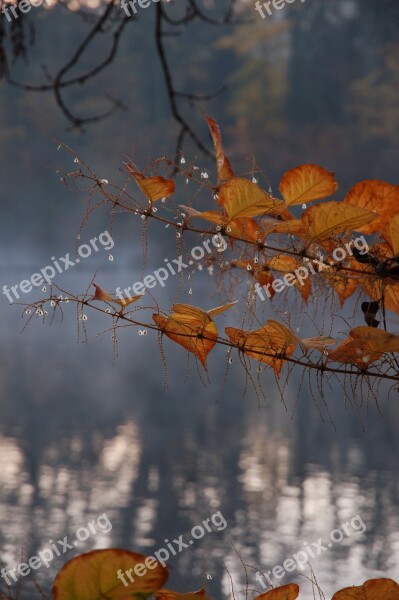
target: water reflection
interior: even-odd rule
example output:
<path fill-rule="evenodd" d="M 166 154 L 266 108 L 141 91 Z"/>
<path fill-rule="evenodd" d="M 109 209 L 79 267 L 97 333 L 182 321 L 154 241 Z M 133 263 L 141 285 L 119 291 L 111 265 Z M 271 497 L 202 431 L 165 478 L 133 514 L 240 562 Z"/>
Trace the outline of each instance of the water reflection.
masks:
<path fill-rule="evenodd" d="M 63 323 L 49 328 L 34 322 L 22 337 L 14 335 L 20 325 L 17 310 L 5 324 L 9 342 L 1 347 L 6 365 L 0 409 L 1 544 L 3 561 L 8 567 L 36 553 L 52 539 L 61 539 L 105 512 L 114 526 L 109 534 L 100 532 L 79 545 L 79 551 L 102 547 L 119 546 L 149 553 L 164 545 L 164 539 L 189 534 L 190 528 L 220 509 L 229 524 L 224 532 L 212 532 L 183 553 L 173 558 L 170 585 L 182 589 L 195 589 L 204 584 L 216 598 L 231 584 L 223 562 L 239 589 L 246 585 L 242 561 L 266 572 L 317 540 L 328 540 L 331 531 L 359 514 L 368 528 L 361 536 L 354 532 L 311 561 L 319 583 L 327 595 L 338 587 L 379 575 L 396 576 L 399 570 L 398 406 L 381 398 L 385 416 L 381 420 L 372 404 L 363 416 L 367 432 L 353 409 L 346 409 L 336 389 L 329 400 L 337 428 L 322 422 L 310 397 L 300 399 L 295 416 L 291 418 L 293 404 L 286 410 L 277 395 L 259 406 L 251 391 L 242 398 L 243 376 L 238 368 L 231 370 L 227 386 L 218 399 L 220 381 L 203 388 L 195 371 L 182 383 L 184 354 L 167 347 L 170 389 L 164 392 L 162 368 L 153 337 L 139 338 L 130 332 L 120 333 L 119 358 L 114 367 L 109 337 L 96 338 L 88 347 L 76 344 L 73 310 Z M 72 550 L 35 574 L 38 581 L 46 586 L 64 561 L 76 553 Z M 299 579 L 311 599 L 310 587 L 297 571 L 286 574 L 282 582 Z M 295 400 L 297 382 L 293 379 L 285 398 Z M 250 570 L 249 585 L 262 590 Z M 36 597 L 25 580 L 27 597 Z M 93 332 L 102 327 L 93 318 Z"/>

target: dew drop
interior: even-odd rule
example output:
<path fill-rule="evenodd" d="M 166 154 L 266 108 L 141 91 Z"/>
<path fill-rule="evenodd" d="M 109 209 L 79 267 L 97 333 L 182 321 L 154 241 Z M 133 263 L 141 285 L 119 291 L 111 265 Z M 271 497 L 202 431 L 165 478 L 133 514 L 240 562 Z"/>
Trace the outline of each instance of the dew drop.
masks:
<path fill-rule="evenodd" d="M 203 267 L 200 263 L 197 268 L 199 270 L 197 271 L 202 271 L 203 269 Z"/>
<path fill-rule="evenodd" d="M 230 226 L 229 225 L 226 229 L 227 233 L 231 233 L 232 230 Z"/>
<path fill-rule="evenodd" d="M 86 314 L 81 314 L 79 318 L 79 319 L 83 321 L 87 321 L 87 317 L 88 318 Z"/>
<path fill-rule="evenodd" d="M 252 271 L 252 266 L 249 264 L 247 264 L 247 268 L 246 266 L 247 271 Z"/>
<path fill-rule="evenodd" d="M 112 341 L 115 341 L 113 342 L 117 341 L 117 336 L 115 335 L 112 336 Z"/>
<path fill-rule="evenodd" d="M 215 199 L 213 200 L 218 200 L 219 198 L 219 196 L 216 192 L 213 197 Z"/>
<path fill-rule="evenodd" d="M 307 206 L 306 203 L 302 204 L 302 208 L 304 211 L 307 207 Z"/>
<path fill-rule="evenodd" d="M 261 366 L 260 365 L 257 369 L 257 373 L 261 373 L 263 370 Z"/>
<path fill-rule="evenodd" d="M 186 216 L 186 214 L 185 213 L 181 213 L 181 217 L 184 219 Z"/>
<path fill-rule="evenodd" d="M 190 296 L 191 295 L 193 294 L 193 291 L 191 287 L 188 292 Z"/>
<path fill-rule="evenodd" d="M 76 239 L 78 240 L 82 239 L 81 238 L 80 234 L 77 234 Z"/>
<path fill-rule="evenodd" d="M 166 203 L 167 199 L 166 197 L 163 197 L 161 200 L 162 203 Z"/>
<path fill-rule="evenodd" d="M 165 228 L 167 228 L 171 225 L 169 223 L 165 225 Z"/>
<path fill-rule="evenodd" d="M 31 310 L 29 309 L 28 308 L 25 312 L 25 314 L 30 315 L 31 314 Z"/>
<path fill-rule="evenodd" d="M 139 336 L 143 336 L 147 335 L 147 330 L 145 329 L 141 330 L 140 328 L 138 334 Z"/>
<path fill-rule="evenodd" d="M 189 178 L 185 178 L 187 179 L 185 180 L 186 184 L 189 184 Z"/>
<path fill-rule="evenodd" d="M 256 256 L 254 258 L 254 263 L 257 264 L 259 263 L 259 258 L 260 257 Z"/>
<path fill-rule="evenodd" d="M 43 316 L 44 313 L 43 312 L 41 309 L 37 309 L 36 312 L 37 315 L 39 316 Z"/>
<path fill-rule="evenodd" d="M 43 286 L 42 291 L 42 292 L 46 292 L 46 286 Z"/>
<path fill-rule="evenodd" d="M 206 577 L 208 580 L 212 580 L 212 576 L 208 573 L 207 572 Z"/>
<path fill-rule="evenodd" d="M 185 164 L 186 162 L 186 160 L 183 155 L 180 160 L 181 165 L 182 164 Z"/>
<path fill-rule="evenodd" d="M 68 303 L 69 302 L 69 298 L 66 297 L 64 300 L 65 303 Z"/>
<path fill-rule="evenodd" d="M 198 171 L 199 169 L 199 167 L 194 165 L 193 164 L 193 169 L 194 171 Z"/>
<path fill-rule="evenodd" d="M 221 230 L 221 226 L 219 225 L 217 225 L 215 229 L 216 229 L 216 231 L 220 232 Z"/>
<path fill-rule="evenodd" d="M 107 179 L 102 179 L 101 178 L 100 183 L 105 185 L 109 183 Z"/>
<path fill-rule="evenodd" d="M 52 306 L 50 307 L 55 307 L 56 305 L 56 303 L 53 299 L 50 304 Z"/>
<path fill-rule="evenodd" d="M 201 178 L 203 179 L 207 179 L 209 178 L 209 174 L 205 171 L 202 171 L 201 174 Z"/>
<path fill-rule="evenodd" d="M 233 358 L 231 357 L 229 357 L 228 362 L 230 364 L 234 363 L 233 362 Z"/>
<path fill-rule="evenodd" d="M 61 294 L 58 298 L 59 301 L 62 301 L 63 300 L 63 296 Z"/>
<path fill-rule="evenodd" d="M 213 275 L 214 271 L 214 269 L 213 265 L 209 265 L 207 269 L 209 274 L 212 275 Z"/>
<path fill-rule="evenodd" d="M 145 220 L 146 216 L 145 214 L 142 214 L 141 217 L 142 220 Z"/>
<path fill-rule="evenodd" d="M 62 144 L 59 144 L 57 148 L 58 152 L 61 148 L 62 146 Z"/>
<path fill-rule="evenodd" d="M 252 182 L 256 184 L 257 182 L 258 184 L 258 181 L 256 177 L 254 175 L 252 178 Z"/>
<path fill-rule="evenodd" d="M 104 311 L 108 314 L 112 313 L 111 312 L 111 309 L 109 308 Z"/>
<path fill-rule="evenodd" d="M 177 238 L 180 238 L 181 237 L 181 233 L 179 232 L 177 232 L 176 235 Z"/>
<path fill-rule="evenodd" d="M 75 163 L 79 163 L 80 162 L 78 157 L 75 157 L 74 162 Z"/>
<path fill-rule="evenodd" d="M 152 212 L 155 213 L 159 210 L 155 207 L 152 207 Z"/>
<path fill-rule="evenodd" d="M 111 253 L 108 257 L 108 260 L 112 262 L 114 259 L 113 255 Z"/>

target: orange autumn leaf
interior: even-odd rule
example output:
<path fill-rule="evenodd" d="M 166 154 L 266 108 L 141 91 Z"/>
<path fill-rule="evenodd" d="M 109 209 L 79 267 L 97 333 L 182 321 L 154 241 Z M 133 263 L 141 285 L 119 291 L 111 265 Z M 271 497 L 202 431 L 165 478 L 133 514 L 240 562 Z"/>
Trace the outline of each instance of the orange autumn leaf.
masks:
<path fill-rule="evenodd" d="M 344 203 L 376 212 L 374 220 L 360 229 L 361 233 L 370 234 L 382 230 L 392 217 L 399 212 L 399 186 L 390 184 L 383 181 L 375 180 L 365 180 L 358 183 L 353 187 L 349 191 L 344 200 Z"/>
<path fill-rule="evenodd" d="M 155 595 L 155 600 L 199 600 L 196 596 L 201 596 L 201 600 L 209 600 L 206 594 L 206 590 L 203 588 L 197 591 L 191 592 L 182 593 L 167 589 L 162 587 Z"/>
<path fill-rule="evenodd" d="M 160 176 L 146 177 L 142 174 L 134 169 L 133 165 L 127 164 L 126 167 L 130 175 L 132 175 L 138 186 L 151 203 L 161 199 L 170 197 L 175 191 L 176 185 L 174 181 Z"/>
<path fill-rule="evenodd" d="M 381 578 L 377 579 L 371 579 L 367 581 L 361 586 L 354 586 L 345 588 L 335 593 L 332 600 L 399 600 L 399 585 L 391 579 L 385 578 Z"/>
<path fill-rule="evenodd" d="M 328 355 L 328 360 L 334 362 L 340 362 L 346 364 L 354 364 L 363 368 L 367 367 L 381 357 L 384 353 L 395 352 L 399 352 L 399 336 L 382 330 L 366 326 L 360 326 L 352 329 L 349 333 L 349 337 L 339 346 Z"/>
<path fill-rule="evenodd" d="M 221 314 L 234 306 L 238 303 L 238 300 L 237 300 L 230 303 L 216 307 L 216 308 L 208 310 L 207 314 L 211 317 Z"/>
<path fill-rule="evenodd" d="M 225 235 L 241 240 L 253 242 L 262 242 L 265 238 L 265 232 L 254 219 L 247 217 L 237 217 L 230 220 L 227 215 L 214 211 L 208 211 L 200 212 L 195 209 L 182 205 L 179 206 L 192 218 L 200 218 L 213 223 L 222 228 Z"/>
<path fill-rule="evenodd" d="M 267 214 L 274 216 L 279 214 L 279 207 L 283 208 L 284 206 L 280 200 L 277 200 L 263 190 L 256 184 L 246 179 L 242 178 L 234 177 L 220 187 L 218 203 L 224 208 L 230 219 L 234 219 L 238 217 L 252 217 Z"/>
<path fill-rule="evenodd" d="M 322 269 L 321 274 L 322 276 L 328 284 L 336 293 L 339 299 L 341 308 L 344 306 L 345 301 L 351 297 L 362 283 L 362 275 L 334 269 L 330 269 L 326 271 Z M 360 270 L 363 265 L 359 265 L 353 257 L 348 257 L 345 261 L 345 266 Z"/>
<path fill-rule="evenodd" d="M 288 221 L 280 222 L 275 223 L 271 229 L 268 233 L 282 234 L 291 235 L 295 235 L 299 237 L 305 237 L 306 233 L 306 229 L 305 229 L 302 221 L 298 219 Z"/>
<path fill-rule="evenodd" d="M 346 300 L 350 298 L 354 294 L 358 287 L 358 280 L 353 277 L 348 276 L 348 274 L 337 273 L 330 282 L 330 284 L 334 289 L 338 296 L 340 303 L 341 309 L 344 305 Z"/>
<path fill-rule="evenodd" d="M 399 214 L 397 214 L 392 218 L 391 218 L 384 228 L 381 234 L 382 236 L 388 243 L 393 252 L 394 256 L 399 256 Z"/>
<path fill-rule="evenodd" d="M 337 201 L 332 201 L 315 205 L 307 209 L 302 215 L 301 219 L 308 236 L 311 241 L 326 239 L 333 235 L 340 234 L 347 232 L 358 231 L 361 226 L 370 222 L 375 218 L 375 214 L 367 210 Z"/>
<path fill-rule="evenodd" d="M 172 312 L 169 317 L 165 317 L 159 314 L 153 314 L 152 319 L 165 335 L 192 353 L 198 358 L 205 369 L 207 369 L 206 358 L 215 345 L 218 337 L 218 332 L 212 316 L 219 314 L 232 307 L 235 302 L 222 306 L 218 307 L 209 311 L 205 311 L 199 308 L 184 304 L 175 304 L 172 308 Z"/>
<path fill-rule="evenodd" d="M 255 331 L 246 331 L 235 328 L 229 327 L 225 329 L 226 334 L 229 338 L 242 352 L 258 361 L 266 364 L 272 367 L 278 377 L 285 361 L 282 355 L 289 356 L 293 353 L 299 340 L 286 326 L 273 320 L 268 320 L 265 326 Z"/>
<path fill-rule="evenodd" d="M 290 584 L 281 586 L 264 593 L 255 597 L 254 600 L 294 600 L 298 597 L 299 593 L 299 586 L 296 584 Z"/>
<path fill-rule="evenodd" d="M 300 340 L 302 346 L 307 350 L 315 349 L 323 351 L 328 347 L 336 344 L 336 340 L 329 336 L 315 336 L 317 337 L 308 338 Z"/>
<path fill-rule="evenodd" d="M 125 298 L 121 298 L 123 299 L 113 297 L 104 290 L 99 286 L 97 284 L 93 284 L 95 288 L 95 295 L 93 296 L 93 300 L 97 300 L 109 303 L 114 303 L 120 305 L 122 309 L 139 300 L 143 297 L 144 293 L 133 297 Z"/>
<path fill-rule="evenodd" d="M 227 223 L 224 233 L 228 236 L 239 239 L 240 240 L 258 243 L 259 242 L 263 242 L 265 238 L 265 233 L 263 230 L 253 218 L 243 217 L 239 217 L 231 220 Z"/>
<path fill-rule="evenodd" d="M 309 271 L 308 267 L 306 267 L 298 260 L 292 256 L 280 255 L 276 255 L 269 260 L 267 264 L 271 270 L 280 272 L 286 274 L 292 273 L 295 278 L 292 283 L 301 293 L 302 297 L 306 302 L 309 298 L 311 293 L 311 285 L 310 276 L 305 279 L 298 279 L 294 273 L 295 269 L 301 268 Z"/>
<path fill-rule="evenodd" d="M 217 168 L 218 178 L 218 184 L 224 180 L 228 180 L 234 177 L 234 174 L 231 167 L 228 159 L 225 155 L 222 144 L 222 140 L 220 131 L 219 127 L 217 123 L 213 118 L 207 117 L 206 120 L 210 130 L 215 151 L 216 157 Z"/>
<path fill-rule="evenodd" d="M 279 190 L 288 206 L 291 206 L 308 203 L 314 200 L 321 199 L 330 196 L 335 193 L 338 188 L 338 184 L 335 179 L 335 175 L 320 166 L 312 164 L 306 164 L 288 171 L 284 175 L 281 181 Z"/>
<path fill-rule="evenodd" d="M 221 226 L 225 225 L 227 222 L 227 216 L 219 212 L 215 211 L 207 211 L 201 212 L 191 207 L 184 205 L 179 205 L 187 214 L 191 218 L 201 218 L 203 219 Z"/>
<path fill-rule="evenodd" d="M 116 549 L 108 549 L 104 550 L 96 550 L 81 555 L 67 562 L 55 579 L 52 590 L 54 600 L 97 600 L 102 597 L 111 600 L 142 600 L 153 594 L 164 585 L 168 577 L 168 570 L 159 563 L 154 566 L 155 558 L 151 565 L 151 569 L 145 567 L 146 556 L 128 551 Z M 118 571 L 124 572 L 137 566 L 139 569 L 144 568 L 146 572 L 142 571 L 141 577 L 134 577 L 133 583 L 126 577 L 126 586 L 117 576 Z"/>

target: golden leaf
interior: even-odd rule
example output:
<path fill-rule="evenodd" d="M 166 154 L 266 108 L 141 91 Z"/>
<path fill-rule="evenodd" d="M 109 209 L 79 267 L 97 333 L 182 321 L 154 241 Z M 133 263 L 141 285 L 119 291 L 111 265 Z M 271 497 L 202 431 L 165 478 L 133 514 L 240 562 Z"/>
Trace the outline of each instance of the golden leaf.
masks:
<path fill-rule="evenodd" d="M 284 207 L 283 203 L 269 195 L 256 184 L 246 179 L 236 177 L 231 179 L 220 188 L 219 195 L 219 202 L 226 211 L 230 219 L 238 217 L 252 217 L 267 214 L 274 216 L 278 214 L 279 206 Z"/>
<path fill-rule="evenodd" d="M 220 131 L 219 127 L 217 123 L 213 118 L 207 117 L 206 120 L 208 124 L 212 138 L 216 156 L 218 179 L 218 184 L 224 180 L 228 180 L 234 177 L 234 174 L 231 168 L 230 163 L 227 157 L 225 156 L 222 144 L 222 140 Z"/>
<path fill-rule="evenodd" d="M 324 198 L 330 196 L 335 193 L 338 188 L 338 184 L 335 179 L 334 173 L 329 172 L 320 166 L 312 164 L 306 164 L 295 168 L 285 173 L 281 181 L 279 190 L 288 206 L 305 204 L 314 200 Z"/>
<path fill-rule="evenodd" d="M 246 331 L 230 327 L 225 329 L 226 334 L 232 342 L 244 353 L 260 362 L 265 363 L 272 367 L 277 375 L 280 374 L 282 366 L 285 361 L 281 355 L 289 356 L 293 353 L 299 340 L 286 326 L 273 320 L 268 320 L 265 326 L 255 331 Z"/>
<path fill-rule="evenodd" d="M 115 303 L 121 306 L 122 310 L 131 304 L 141 299 L 144 294 L 138 295 L 133 297 L 125 298 L 121 298 L 123 299 L 113 297 L 104 290 L 99 286 L 95 284 L 93 284 L 95 288 L 95 295 L 93 296 L 93 300 L 97 300 L 109 303 Z"/>
<path fill-rule="evenodd" d="M 399 213 L 399 186 L 390 184 L 383 181 L 375 180 L 365 180 L 358 183 L 349 191 L 344 200 L 344 203 L 369 210 L 377 213 L 373 221 L 359 229 L 362 233 L 370 234 L 381 230 L 395 214 Z"/>
<path fill-rule="evenodd" d="M 282 586 L 278 587 L 255 597 L 254 600 L 294 600 L 298 597 L 299 593 L 299 586 L 296 584 L 289 584 Z"/>
<path fill-rule="evenodd" d="M 130 175 L 132 175 L 138 186 L 141 190 L 151 202 L 154 202 L 161 199 L 170 197 L 175 191 L 176 185 L 174 181 L 160 176 L 146 177 L 142 174 L 134 169 L 132 165 L 126 163 L 126 167 Z"/>
<path fill-rule="evenodd" d="M 399 600 L 399 585 L 391 579 L 385 578 L 367 580 L 362 586 L 356 586 L 345 588 L 335 593 L 332 600 Z"/>
<path fill-rule="evenodd" d="M 52 590 L 54 600 L 97 600 L 102 597 L 111 600 L 141 600 L 151 595 L 163 586 L 168 577 L 168 570 L 151 557 L 119 549 L 108 549 L 106 550 L 97 550 L 83 554 L 69 561 L 59 572 L 54 582 Z M 133 582 L 125 575 L 126 586 L 117 576 L 119 571 L 123 573 L 130 569 L 136 568 L 141 571 L 140 576 L 133 576 Z M 145 560 L 152 558 L 151 568 L 147 568 Z"/>
<path fill-rule="evenodd" d="M 200 361 L 207 371 L 206 357 L 215 345 L 218 337 L 218 332 L 212 317 L 225 311 L 232 307 L 236 302 L 214 308 L 209 311 L 205 311 L 199 308 L 184 304 L 173 304 L 171 316 L 165 317 L 159 314 L 153 314 L 153 320 L 165 335 L 195 355 Z"/>
<path fill-rule="evenodd" d="M 393 352 L 399 352 L 399 336 L 382 330 L 366 326 L 360 326 L 352 329 L 349 333 L 349 337 L 339 346 L 328 355 L 328 360 L 334 362 L 338 362 L 346 364 L 354 364 L 364 369 L 380 358 L 384 353 Z"/>
<path fill-rule="evenodd" d="M 210 600 L 206 594 L 206 590 L 203 588 L 197 591 L 193 592 L 180 593 L 165 588 L 161 588 L 155 595 L 155 600 L 199 600 L 196 596 L 201 596 L 201 600 Z"/>
<path fill-rule="evenodd" d="M 315 337 L 303 339 L 301 341 L 302 346 L 306 349 L 315 349 L 323 351 L 328 347 L 336 344 L 336 340 L 329 336 L 318 336 Z"/>
<path fill-rule="evenodd" d="M 302 215 L 301 219 L 304 227 L 311 241 L 321 240 L 340 233 L 351 232 L 358 229 L 363 225 L 372 221 L 375 217 L 374 213 L 361 208 L 335 201 L 331 201 L 324 203 L 315 205 L 307 209 Z"/>

